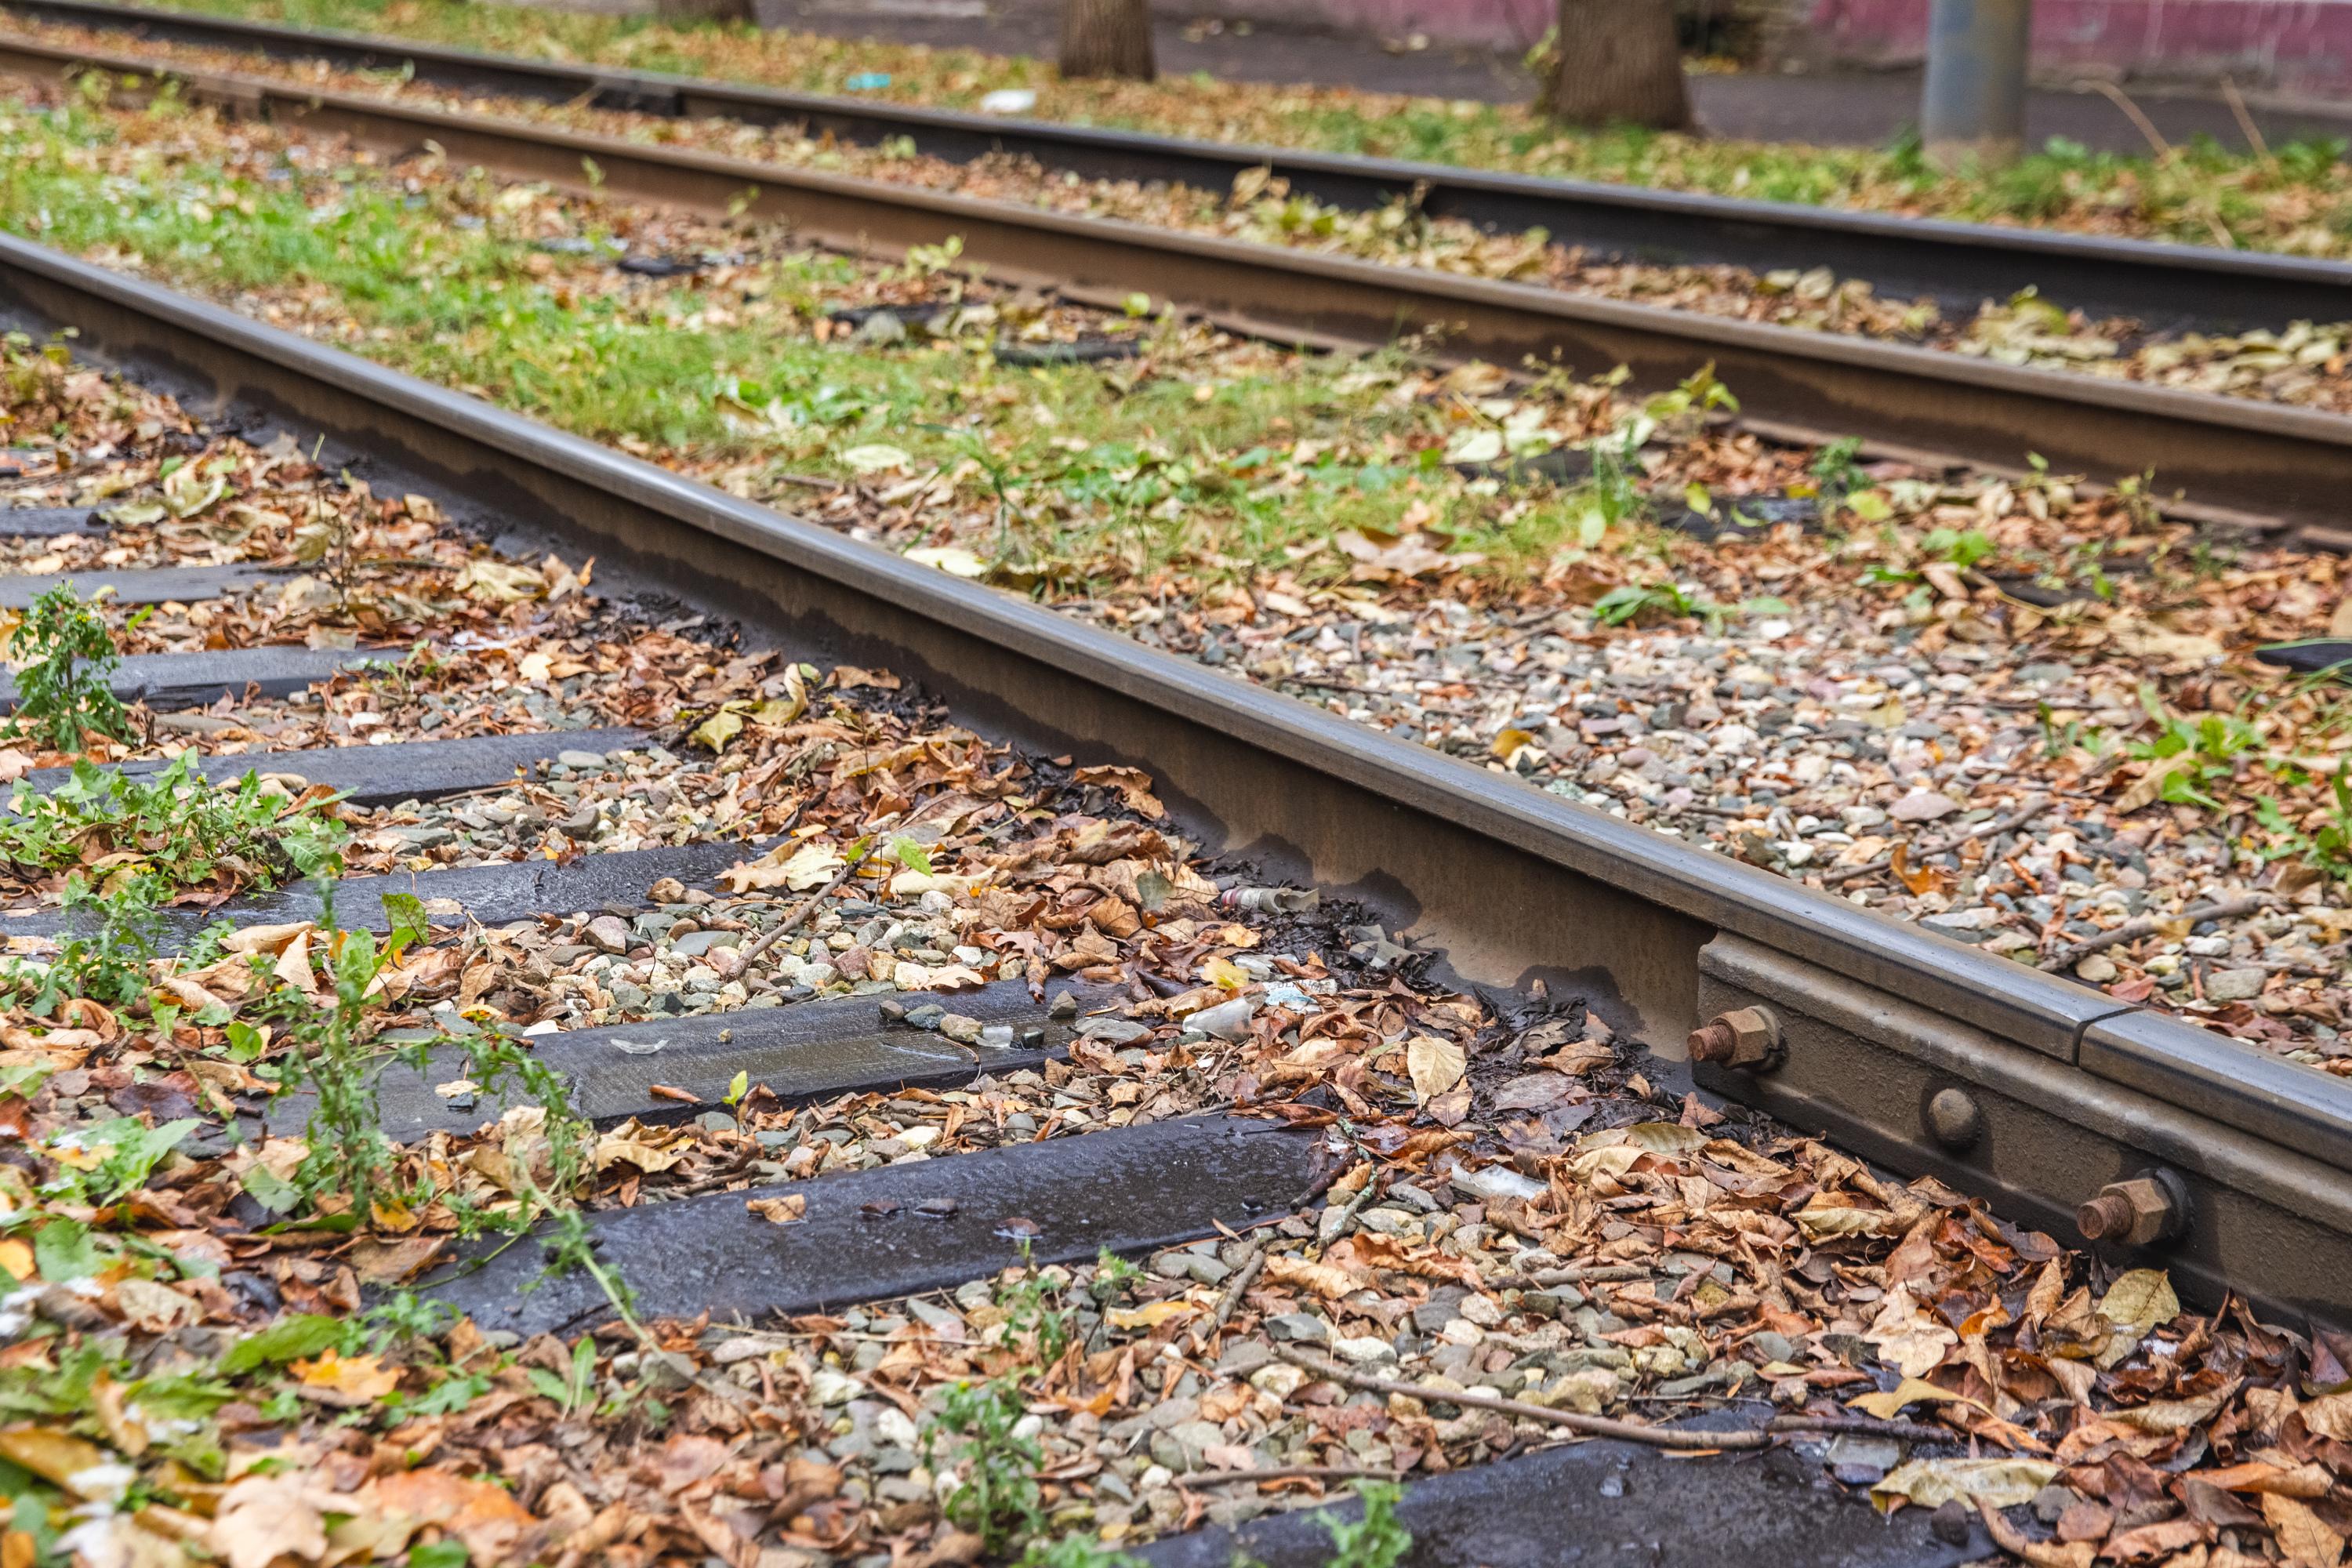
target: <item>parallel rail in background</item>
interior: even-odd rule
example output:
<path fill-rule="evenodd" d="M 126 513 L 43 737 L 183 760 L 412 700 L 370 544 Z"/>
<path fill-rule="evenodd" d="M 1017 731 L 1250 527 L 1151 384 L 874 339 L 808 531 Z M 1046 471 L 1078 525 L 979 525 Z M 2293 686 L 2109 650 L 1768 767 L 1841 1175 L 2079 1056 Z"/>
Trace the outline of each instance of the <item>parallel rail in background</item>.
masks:
<path fill-rule="evenodd" d="M 2352 548 L 2340 499 L 2352 491 L 2352 416 L 2036 369 L 1850 336 L 1806 331 L 1097 218 L 1067 216 L 908 186 L 250 77 L 162 69 L 152 61 L 0 37 L 0 71 L 54 77 L 100 67 L 126 84 L 176 79 L 193 98 L 349 139 L 397 157 L 433 148 L 505 175 L 587 192 L 592 162 L 605 196 L 715 216 L 749 211 L 835 248 L 886 255 L 961 236 L 963 260 L 997 277 L 1112 305 L 1137 291 L 1278 342 L 1364 349 L 1414 331 L 1434 334 L 1446 353 L 1513 367 L 1532 360 L 1595 373 L 1623 364 L 1640 387 L 1664 388 L 1710 366 L 1740 395 L 1745 423 L 1768 435 L 1817 440 L 1849 435 L 1920 460 L 2015 471 L 2030 453 L 2102 483 L 2150 474 L 2181 515 L 2242 526 L 2316 548 Z"/>
<path fill-rule="evenodd" d="M 1184 830 L 1212 849 L 1248 853 L 1273 873 L 1364 901 L 1394 928 L 1429 938 L 1462 982 L 1517 988 L 1542 977 L 1588 994 L 1612 1026 L 1665 1051 L 1708 1016 L 1759 1005 L 1778 1014 L 1788 1054 L 1769 1071 L 1696 1067 L 1697 1085 L 1832 1138 L 1893 1168 L 1987 1194 L 2011 1217 L 2068 1235 L 2075 1207 L 2108 1183 L 2161 1169 L 2179 1183 L 2190 1216 L 2179 1239 L 2116 1256 L 2170 1268 L 2188 1294 L 2210 1300 L 2231 1289 L 2285 1314 L 2342 1318 L 2352 1252 L 2352 1084 L 1884 917 L 855 541 L 351 355 L 14 238 L 0 237 L 0 310 L 28 329 L 77 328 L 80 345 L 178 391 L 192 408 L 236 409 L 394 464 L 467 513 L 550 538 L 766 633 L 922 681 L 982 730 L 1042 750 L 1149 767 Z"/>
<path fill-rule="evenodd" d="M 2352 265 L 2311 258 L 1673 192 L 1632 185 L 1497 173 L 1454 165 L 1209 141 L 898 104 L 874 99 L 794 91 L 719 79 L 491 54 L 386 37 L 298 28 L 95 0 L 0 0 L 0 11 L 95 29 L 368 69 L 404 69 L 427 85 L 492 95 L 534 98 L 681 118 L 722 118 L 866 144 L 910 136 L 924 153 L 961 163 L 1001 152 L 1091 177 L 1171 183 L 1222 192 L 1243 172 L 1262 168 L 1318 201 L 1360 210 L 1409 199 L 1428 215 L 1505 231 L 1542 227 L 1560 241 L 1636 260 L 1735 264 L 1756 270 L 1826 267 L 1903 299 L 1925 295 L 1959 310 L 2031 287 L 2071 307 L 2143 319 L 2158 330 L 2193 324 L 2219 331 L 2352 319 Z"/>

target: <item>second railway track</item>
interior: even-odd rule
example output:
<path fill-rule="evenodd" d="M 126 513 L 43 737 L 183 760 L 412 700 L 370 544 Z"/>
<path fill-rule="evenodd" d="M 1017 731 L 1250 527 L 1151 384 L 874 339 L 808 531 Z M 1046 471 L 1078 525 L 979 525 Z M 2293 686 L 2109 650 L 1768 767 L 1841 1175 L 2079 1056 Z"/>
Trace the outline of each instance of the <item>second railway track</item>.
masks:
<path fill-rule="evenodd" d="M 1418 1169 L 1485 1203 L 1479 1225 L 1544 1236 L 1547 1191 L 1485 1147 L 1504 1081 L 1557 1005 L 1576 999 L 1544 1044 L 1631 1049 L 1596 1110 L 1620 1123 L 1685 1089 L 1756 1110 L 1996 1211 L 1972 1245 L 2010 1266 L 2082 1226 L 2108 1233 L 2099 1270 L 2165 1269 L 2197 1304 L 2242 1300 L 2320 1334 L 2343 1317 L 2352 1265 L 2352 1085 L 1864 911 L 268 327 L 12 239 L 0 241 L 0 306 L 21 330 L 56 331 L 288 455 L 331 449 L 428 522 L 439 513 L 502 546 L 465 571 L 493 590 L 551 547 L 521 595 L 588 592 L 563 564 L 594 557 L 597 583 L 686 605 L 660 627 L 599 626 L 705 672 L 738 651 L 677 637 L 724 616 L 789 661 L 842 662 L 872 698 L 816 766 L 836 771 L 782 826 L 892 788 L 858 780 L 922 763 L 1004 805 L 992 754 L 1035 759 L 993 842 L 1003 866 L 1071 864 L 1052 894 L 1132 936 L 1153 908 L 1185 909 L 1186 940 L 1240 954 L 1160 985 L 1092 924 L 1074 977 L 952 943 L 957 913 L 990 879 L 923 868 L 919 836 L 889 909 L 828 866 L 749 902 L 709 890 L 740 863 L 782 869 L 787 846 L 758 834 L 596 853 L 603 823 L 669 789 L 646 729 L 544 722 L 533 732 L 211 760 L 348 790 L 359 806 L 498 791 L 560 811 L 568 853 L 386 877 L 341 884 L 334 916 L 349 931 L 400 923 L 404 895 L 437 925 L 496 929 L 608 960 L 590 993 L 627 1014 L 623 970 L 731 952 L 709 985 L 826 915 L 861 952 L 908 937 L 920 1018 L 893 992 L 846 995 L 815 945 L 798 971 L 826 995 L 541 1029 L 520 1042 L 592 1121 L 657 1162 L 661 1127 L 692 1119 L 740 1154 L 666 1202 L 594 1210 L 583 1241 L 628 1279 L 645 1318 L 740 1322 L 723 1364 L 783 1369 L 796 1333 L 839 1334 L 850 1310 L 985 1281 L 1019 1246 L 1034 1268 L 1155 1254 L 1184 1279 L 1238 1282 L 1193 1353 L 1211 1351 L 1269 1248 L 1340 1242 L 1366 1205 L 1321 1199 L 1333 1177 L 1386 1192 L 1378 1237 L 1420 1236 Z M 1579 1539 L 1650 1542 L 1661 1561 L 1954 1563 L 1986 1548 L 1969 1515 L 1907 1510 L 1890 1528 L 1781 1456 L 1667 1464 L 1647 1447 L 1607 1442 L 1470 1467 L 1411 1493 L 1407 1521 L 1504 1561 Z M 1331 999 L 1495 1018 L 1464 1063 L 1399 1028 L 1394 1093 L 1425 1103 L 1416 1147 L 1370 1123 L 1361 1074 L 1293 1101 L 1255 1079 L 1213 1088 L 1148 1061 L 1288 1027 L 1279 1064 L 1317 1078 L 1315 1020 Z M 798 1181 L 828 1155 L 765 1170 L 734 1112 L 895 1092 L 902 1135 L 866 1169 Z M 154 655 L 117 684 L 150 702 L 250 702 L 390 650 L 284 647 Z M 577 1333 L 614 1311 L 593 1272 L 526 1290 L 540 1259 L 509 1246 L 445 1287 L 485 1330 Z M 467 1085 L 446 1039 L 381 1089 L 384 1131 L 437 1148 L 500 1105 Z M 1219 1364 L 1232 1379 L 1279 1363 L 1377 1393 L 1397 1343 L 1340 1339 L 1310 1312 Z M 1637 1166 L 1700 1150 L 1696 1100 L 1679 1127 L 1654 1111 L 1642 1147 L 1591 1143 L 1619 1204 Z M 1413 1356 L 1520 1343 L 1465 1295 L 1433 1305 Z M 208 567 L 135 586 L 166 605 L 288 589 L 247 568 Z M 1614 1306 L 1681 1329 L 1743 1300 L 1685 1268 L 1684 1286 Z M 955 1145 L 974 1077 L 1030 1086 L 1011 1135 Z M 1931 1252 L 1945 1221 L 1836 1155 L 1815 1176 L 1879 1193 L 1889 1206 L 1838 1214 L 1896 1215 Z M 1649 1440 L 1732 1448 L 1770 1440 L 1753 1406 Z M 210 911 L 284 935 L 323 913 L 299 890 Z M 1244 1545 L 1276 1563 L 1319 1560 L 1319 1531 L 1279 1520 L 1245 1527 Z M 1203 1438 L 1182 1412 L 1127 1435 L 1214 1478 Z M 1725 1144 L 1695 1164 L 1770 1208 L 1762 1165 Z M 1582 1322 L 1531 1273 L 1476 1279 L 1515 1306 Z M 1345 932 L 1285 913 L 1271 884 L 1362 910 Z M 1207 1390 L 1170 1330 L 1158 1385 L 1198 1412 Z M 1144 847 L 1165 831 L 1235 870 L 1217 900 L 1183 852 Z M 1937 1454 L 1938 1430 L 1838 1415 L 1860 1432 Z M 1153 1547 L 1155 1562 L 1223 1561 L 1231 1542 L 1214 1534 Z M 1132 1072 L 1131 1095 L 1051 1095 L 1087 1072 Z M 1887 1290 L 1821 1255 L 1815 1282 L 1862 1283 L 1881 1322 Z M 1593 1318 L 1592 1355 L 1653 1341 Z M 1362 987 L 1334 991 L 1320 954 L 1346 952 Z M 866 1385 L 831 1367 L 820 1404 L 859 1400 Z M 1599 1259 L 1560 1270 L 1559 1284 L 1620 1279 Z M 1282 1279 L 1311 1293 L 1315 1266 L 1286 1252 Z M 1710 1058 L 1694 1068 L 1681 1042 L 1711 1020 Z M 1409 1393 L 1374 1405 L 1410 1423 L 1424 1414 Z M 64 929 L 38 914 L 11 922 L 26 938 Z M 889 696 L 903 679 L 944 710 Z M 1419 990 L 1380 977 L 1429 965 Z M 1745 1244 L 1721 1245 L 1731 1284 Z M 631 679 L 688 674 L 648 662 Z"/>
<path fill-rule="evenodd" d="M 2181 515 L 2244 526 L 2323 549 L 2352 546 L 2338 500 L 2352 484 L 2352 417 L 2321 410 L 2003 363 L 1883 341 L 1752 322 L 992 201 L 260 77 L 180 71 L 141 57 L 19 37 L 0 40 L 0 68 L 49 76 L 99 66 L 127 79 L 179 74 L 198 99 L 324 131 L 400 157 L 431 147 L 506 174 L 709 216 L 751 211 L 841 249 L 893 255 L 957 237 L 968 266 L 1101 304 L 1140 292 L 1279 341 L 1367 346 L 1428 332 L 1447 354 L 1569 365 L 1587 374 L 1623 364 L 1641 386 L 1667 387 L 1710 365 L 1741 397 L 1745 422 L 1769 436 L 1816 440 L 1859 435 L 1879 451 L 2017 472 L 2031 456 L 2105 483 L 2149 475 Z M 805 126 L 850 138 L 912 134 L 952 158 L 1017 150 L 1053 166 L 1223 186 L 1237 171 L 1264 166 L 1343 204 L 1425 185 L 1424 209 L 1506 226 L 1542 223 L 1562 237 L 1637 254 L 1818 265 L 1958 300 L 2037 284 L 2057 299 L 2180 321 L 2352 317 L 2352 267 L 2332 262 L 1881 217 L 1292 154 L 876 107 L 711 84 L 561 68 L 58 0 L 17 8 L 58 22 L 352 65 L 408 62 L 425 81 L 474 90 Z"/>

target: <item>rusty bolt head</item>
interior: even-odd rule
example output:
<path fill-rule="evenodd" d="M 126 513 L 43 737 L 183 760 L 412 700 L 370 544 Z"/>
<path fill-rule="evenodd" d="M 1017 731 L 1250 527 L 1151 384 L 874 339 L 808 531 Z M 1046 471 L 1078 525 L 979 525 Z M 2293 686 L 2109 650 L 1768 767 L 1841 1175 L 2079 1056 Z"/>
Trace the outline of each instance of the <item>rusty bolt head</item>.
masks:
<path fill-rule="evenodd" d="M 1965 1091 L 1948 1086 L 1937 1091 L 1929 1101 L 1927 1115 L 1930 1131 L 1941 1146 L 1953 1152 L 1961 1152 L 1973 1146 L 1982 1133 L 1984 1118 L 1979 1105 Z"/>
<path fill-rule="evenodd" d="M 2106 1241 L 2133 1246 L 2147 1246 L 2174 1233 L 2179 1218 L 2171 1194 L 2153 1177 L 2141 1177 L 2109 1184 L 2078 1208 L 2076 1217 L 2079 1232 L 2090 1242 Z"/>
<path fill-rule="evenodd" d="M 1747 1007 L 1726 1012 L 1694 1032 L 1688 1037 L 1688 1048 L 1694 1061 L 1742 1068 L 1757 1068 L 1775 1065 L 1780 1053 L 1780 1032 L 1773 1015 L 1762 1007 Z"/>

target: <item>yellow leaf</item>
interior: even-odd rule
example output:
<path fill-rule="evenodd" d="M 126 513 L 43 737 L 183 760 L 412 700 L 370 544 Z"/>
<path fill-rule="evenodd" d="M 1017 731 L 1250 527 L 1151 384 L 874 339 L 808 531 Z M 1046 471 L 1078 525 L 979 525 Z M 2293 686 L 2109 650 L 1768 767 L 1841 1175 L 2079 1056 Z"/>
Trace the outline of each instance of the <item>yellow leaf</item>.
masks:
<path fill-rule="evenodd" d="M 55 1429 L 35 1426 L 17 1426 L 0 1432 L 0 1457 L 66 1489 L 79 1491 L 72 1480 L 107 1464 L 111 1456 L 93 1443 Z"/>
<path fill-rule="evenodd" d="M 746 725 L 746 720 L 739 710 L 741 705 L 730 703 L 706 720 L 692 731 L 692 739 L 716 752 L 723 751 L 727 743 L 740 734 Z"/>
<path fill-rule="evenodd" d="M 1519 750 L 1536 743 L 1536 737 L 1525 729 L 1507 728 L 1498 732 L 1489 746 L 1493 756 L 1507 763 Z"/>
<path fill-rule="evenodd" d="M 846 862 L 832 846 L 820 843 L 804 843 L 795 847 L 779 846 L 756 860 L 734 867 L 720 874 L 720 880 L 736 893 L 783 886 L 794 891 L 806 891 L 829 882 Z"/>
<path fill-rule="evenodd" d="M 1461 1046 L 1436 1035 L 1417 1036 L 1407 1044 L 1406 1054 L 1408 1071 L 1419 1100 L 1425 1101 L 1454 1088 L 1464 1078 L 1467 1059 Z"/>
<path fill-rule="evenodd" d="M 748 1212 L 776 1225 L 788 1225 L 801 1220 L 804 1215 L 807 1201 L 804 1194 L 788 1194 L 772 1197 L 745 1200 Z"/>
<path fill-rule="evenodd" d="M 1923 1507 L 1935 1508 L 1952 1500 L 1978 1501 L 1997 1509 L 2025 1504 L 2059 1472 L 2057 1464 L 2021 1458 L 1916 1459 L 1903 1465 L 1872 1487 L 1872 1494 L 1883 1509 L 1890 1500 L 1900 1497 Z"/>
<path fill-rule="evenodd" d="M 331 1348 L 314 1361 L 295 1361 L 289 1367 L 303 1386 L 362 1400 L 381 1399 L 398 1386 L 400 1370 L 383 1368 L 373 1354 L 346 1358 Z"/>
<path fill-rule="evenodd" d="M 541 684 L 549 679 L 552 668 L 552 659 L 544 651 L 535 651 L 522 658 L 518 664 L 518 673 L 523 680 L 534 684 Z"/>
<path fill-rule="evenodd" d="M 2152 1269 L 2135 1269 L 2119 1276 L 2097 1307 L 2099 1314 L 2116 1325 L 2142 1333 L 2170 1321 L 2179 1311 L 2179 1304 L 2165 1272 Z"/>
<path fill-rule="evenodd" d="M 1903 1408 L 1913 1403 L 1959 1403 L 1982 1411 L 1987 1408 L 1975 1399 L 1943 1389 L 1920 1378 L 1905 1378 L 1895 1390 L 1864 1395 L 1850 1402 L 1850 1405 L 1884 1420 L 1893 1420 Z"/>
<path fill-rule="evenodd" d="M 546 590 L 545 579 L 537 569 L 501 563 L 486 557 L 470 560 L 457 579 L 457 588 L 478 599 L 509 603 L 540 597 Z"/>
<path fill-rule="evenodd" d="M 0 1237 L 0 1270 L 4 1270 L 19 1284 L 34 1279 L 36 1269 L 35 1257 L 29 1245 L 17 1237 Z"/>
<path fill-rule="evenodd" d="M 1204 981 L 1225 990 L 1239 990 L 1249 984 L 1249 975 L 1238 966 L 1224 958 L 1213 958 L 1202 964 L 1199 976 Z"/>
<path fill-rule="evenodd" d="M 1170 1321 L 1192 1316 L 1200 1310 L 1192 1304 L 1181 1300 L 1164 1300 L 1131 1309 L 1112 1309 L 1106 1313 L 1106 1321 L 1113 1328 L 1127 1330 L 1150 1330 Z"/>
<path fill-rule="evenodd" d="M 905 558 L 915 563 L 928 565 L 961 578 L 975 579 L 984 575 L 988 569 L 987 563 L 972 552 L 961 546 L 949 545 L 920 548 L 905 552 Z"/>

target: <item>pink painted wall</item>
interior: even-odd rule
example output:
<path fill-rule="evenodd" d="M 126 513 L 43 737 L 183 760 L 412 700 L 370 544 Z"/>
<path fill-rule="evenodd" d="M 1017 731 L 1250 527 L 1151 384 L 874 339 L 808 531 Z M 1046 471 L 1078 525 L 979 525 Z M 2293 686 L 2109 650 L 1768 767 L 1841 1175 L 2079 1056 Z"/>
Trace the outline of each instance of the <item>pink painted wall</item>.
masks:
<path fill-rule="evenodd" d="M 2242 88 L 2336 95 L 2352 84 L 2352 4 L 2345 0 L 2035 0 L 2034 39 L 2037 69 L 2051 75 L 2086 67 L 2136 78 L 2208 80 L 2228 74 Z M 1826 60 L 1911 63 L 1922 58 L 1929 0 L 1801 0 L 1810 6 L 1809 26 L 1789 37 L 1790 51 Z"/>
<path fill-rule="evenodd" d="M 1436 42 L 1524 50 L 1539 40 L 1557 17 L 1556 0 L 1155 0 L 1154 12 L 1249 19 L 1280 25 L 1328 28 L 1338 33 L 1400 39 L 1420 32 Z"/>
<path fill-rule="evenodd" d="M 2352 0 L 2035 0 L 2036 68 L 2046 77 L 2088 68 L 2129 79 L 2211 82 L 2227 74 L 2243 89 L 2339 98 L 2352 93 Z M 1522 50 L 1542 37 L 1556 15 L 1555 0 L 1155 0 L 1155 8 L 1173 14 L 1242 17 L 1393 38 L 1423 32 L 1433 41 Z M 1915 65 L 1922 57 L 1929 0 L 1782 0 L 1795 23 L 1782 32 L 1782 53 L 1815 64 Z"/>

